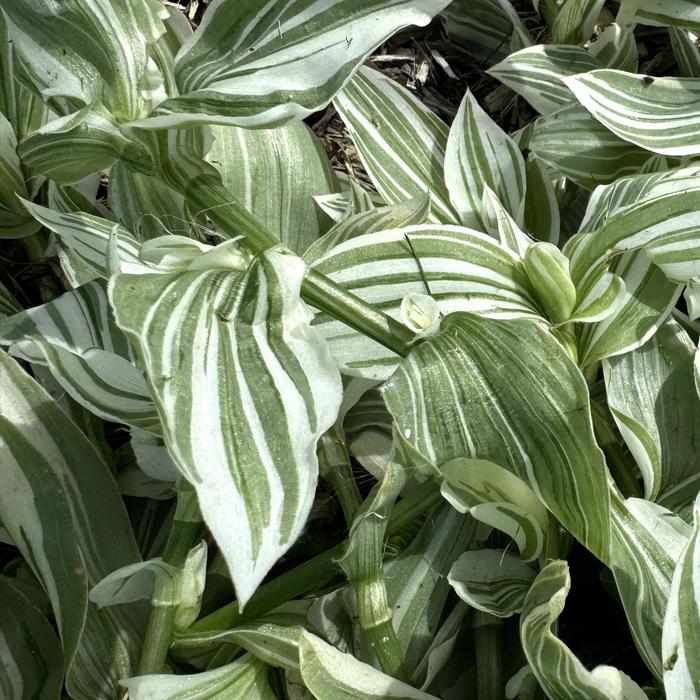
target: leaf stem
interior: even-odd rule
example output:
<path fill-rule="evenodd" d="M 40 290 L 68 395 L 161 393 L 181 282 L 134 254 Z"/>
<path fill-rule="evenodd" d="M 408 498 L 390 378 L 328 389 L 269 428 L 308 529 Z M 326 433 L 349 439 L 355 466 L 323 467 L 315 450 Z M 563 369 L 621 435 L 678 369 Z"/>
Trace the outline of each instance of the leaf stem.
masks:
<path fill-rule="evenodd" d="M 504 688 L 502 664 L 502 620 L 485 612 L 477 611 L 473 622 L 476 657 L 477 682 L 476 693 L 476 700 L 501 700 L 504 696 Z"/>
<path fill-rule="evenodd" d="M 178 601 L 174 599 L 177 586 L 173 579 L 157 579 L 151 601 L 151 608 L 138 668 L 138 675 L 158 673 L 162 671 L 174 633 L 174 627 Z M 178 491 L 176 513 L 162 559 L 176 570 L 178 576 L 186 562 L 189 551 L 201 534 L 202 524 L 195 492 L 183 489 Z"/>
<path fill-rule="evenodd" d="M 335 492 L 344 514 L 345 520 L 349 527 L 352 523 L 354 515 L 360 506 L 362 501 L 361 496 L 353 476 L 352 468 L 345 445 L 339 438 L 329 432 L 320 438 L 318 451 L 320 476 L 331 485 Z"/>
<path fill-rule="evenodd" d="M 347 543 L 344 541 L 261 586 L 248 603 L 244 612 L 239 607 L 237 601 L 233 601 L 194 623 L 189 630 L 198 633 L 215 630 L 227 629 L 259 617 L 285 602 L 314 589 L 318 589 L 340 571 L 335 561 L 345 552 Z M 386 533 L 387 537 L 397 534 L 410 524 L 413 520 L 440 502 L 441 495 L 434 482 L 428 481 L 416 488 L 396 504 L 389 521 Z"/>

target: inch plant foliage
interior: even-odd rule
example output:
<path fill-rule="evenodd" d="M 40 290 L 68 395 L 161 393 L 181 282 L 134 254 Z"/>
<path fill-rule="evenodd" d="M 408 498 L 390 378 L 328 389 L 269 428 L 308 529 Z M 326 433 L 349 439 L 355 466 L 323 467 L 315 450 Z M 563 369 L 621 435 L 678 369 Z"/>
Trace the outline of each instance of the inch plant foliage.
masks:
<path fill-rule="evenodd" d="M 331 0 L 168 2 L 157 0 L 0 0 L 0 696 L 5 700 L 289 699 L 700 700 L 700 169 L 698 9 L 690 0 L 539 0 L 529 5 L 508 0 Z M 401 82 L 392 66 L 407 45 L 429 48 L 434 75 Z M 455 104 L 438 104 L 429 81 L 449 80 Z M 321 137 L 328 124 L 344 139 L 340 156 Z"/>

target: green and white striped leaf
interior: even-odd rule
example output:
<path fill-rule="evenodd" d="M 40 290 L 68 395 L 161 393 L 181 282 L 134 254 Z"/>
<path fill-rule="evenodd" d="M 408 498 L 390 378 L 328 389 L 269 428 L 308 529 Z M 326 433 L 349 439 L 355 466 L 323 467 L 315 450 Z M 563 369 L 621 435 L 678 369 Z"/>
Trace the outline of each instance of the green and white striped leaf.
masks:
<path fill-rule="evenodd" d="M 511 54 L 499 63 L 489 69 L 488 73 L 520 95 L 535 109 L 541 114 L 548 115 L 569 104 L 575 99 L 571 91 L 562 81 L 563 77 L 587 72 L 601 67 L 601 63 L 588 51 L 579 46 L 569 45 L 548 44 L 531 46 Z"/>
<path fill-rule="evenodd" d="M 241 606 L 245 604 L 277 559 L 292 545 L 305 523 L 315 492 L 318 465 L 315 450 L 318 437 L 335 422 L 342 394 L 339 375 L 319 335 L 308 328 L 310 313 L 298 297 L 305 268 L 300 259 L 274 249 L 244 274 L 218 269 L 167 275 L 118 275 L 109 290 L 117 322 L 138 347 L 162 421 L 166 444 L 182 474 L 196 489 L 202 513 L 229 566 Z"/>
<path fill-rule="evenodd" d="M 675 27 L 669 27 L 669 35 L 674 56 L 678 65 L 681 76 L 691 78 L 700 78 L 700 50 L 698 46 L 698 38 L 697 34 L 686 29 Z"/>
<path fill-rule="evenodd" d="M 604 0 L 567 0 L 560 10 L 552 24 L 552 37 L 554 42 L 560 44 L 575 44 L 582 43 L 588 40 L 592 34 L 601 11 L 604 5 Z"/>
<path fill-rule="evenodd" d="M 532 670 L 548 697 L 560 700 L 646 700 L 647 696 L 627 675 L 612 666 L 600 665 L 589 672 L 567 646 L 555 636 L 551 628 L 563 611 L 571 583 L 567 564 L 563 561 L 553 561 L 542 570 L 535 580 L 526 598 L 520 622 L 520 633 L 523 649 Z"/>
<path fill-rule="evenodd" d="M 700 153 L 700 117 L 697 112 L 700 101 L 700 80 L 692 78 L 648 78 L 648 76 L 612 70 L 597 70 L 581 75 L 567 77 L 564 81 L 580 103 L 604 126 L 622 139 L 654 153 L 675 156 L 696 155 Z"/>
<path fill-rule="evenodd" d="M 611 526 L 612 531 L 611 548 L 612 569 L 636 647 L 650 670 L 661 680 L 663 672 L 661 652 L 663 623 L 669 599 L 672 577 L 692 530 L 683 520 L 663 507 L 643 499 L 629 498 L 624 501 L 615 494 L 611 494 Z"/>
<path fill-rule="evenodd" d="M 124 164 L 118 162 L 113 165 L 110 172 L 108 192 L 108 204 L 114 216 L 126 230 L 133 231 L 136 237 L 143 241 L 170 233 L 182 235 L 189 235 L 191 225 L 187 215 L 184 198 L 157 178 L 139 174 L 127 168 Z"/>
<path fill-rule="evenodd" d="M 362 68 L 348 85 L 334 98 L 334 105 L 345 123 L 364 166 L 377 189 L 389 204 L 396 204 L 431 193 L 431 222 L 459 223 L 459 215 L 452 205 L 443 174 L 449 131 L 447 126 L 404 87 L 374 70 Z"/>
<path fill-rule="evenodd" d="M 94 102 L 73 114 L 51 121 L 45 126 L 35 131 L 19 144 L 18 155 L 26 165 L 62 184 L 72 184 L 110 166 L 117 160 L 122 160 L 130 168 L 146 174 L 153 174 L 153 164 L 150 155 L 143 145 L 126 137 L 120 130 L 113 117 L 99 102 Z"/>
<path fill-rule="evenodd" d="M 36 87 L 45 98 L 65 98 L 71 104 L 83 106 L 98 100 L 121 120 L 136 119 L 151 108 L 144 100 L 142 92 L 149 67 L 149 44 L 154 43 L 166 32 L 162 20 L 168 17 L 166 8 L 155 0 L 147 0 L 135 4 L 125 0 L 62 0 L 61 4 L 47 0 L 17 0 L 4 6 L 15 48 L 21 54 L 24 65 Z"/>
<path fill-rule="evenodd" d="M 700 463 L 697 457 L 697 446 L 700 442 L 700 401 L 692 381 L 695 346 L 688 335 L 674 319 L 668 319 L 649 341 L 635 351 L 604 361 L 604 369 L 608 404 L 618 427 L 642 473 L 645 487 L 644 498 L 655 501 L 677 513 L 684 514 L 689 510 L 700 488 Z"/>
<path fill-rule="evenodd" d="M 468 90 L 463 98 L 449 134 L 445 156 L 445 181 L 452 204 L 459 213 L 460 221 L 463 225 L 481 230 L 487 230 L 484 222 L 483 199 L 486 186 L 490 188 L 519 227 L 523 224 L 526 185 L 525 178 L 525 164 L 518 146 L 486 113 Z"/>
<path fill-rule="evenodd" d="M 504 618 L 509 617 L 521 611 L 528 591 L 536 575 L 535 570 L 521 559 L 504 551 L 489 549 L 482 549 L 464 552 L 450 569 L 448 580 L 460 598 L 476 609 Z"/>
<path fill-rule="evenodd" d="M 128 690 L 128 697 L 132 700 L 205 700 L 226 700 L 232 698 L 244 698 L 248 700 L 275 700 L 276 696 L 267 682 L 267 666 L 250 654 L 246 654 L 235 661 L 214 670 L 188 675 L 156 674 L 139 676 L 123 680 L 122 685 Z"/>
<path fill-rule="evenodd" d="M 80 262 L 97 276 L 107 279 L 109 275 L 107 268 L 107 257 L 111 238 L 115 238 L 115 245 L 122 273 L 127 274 L 148 274 L 154 272 L 154 268 L 141 260 L 139 256 L 140 244 L 134 235 L 117 223 L 101 217 L 81 212 L 65 213 L 25 201 L 24 205 L 38 221 L 58 235 L 63 243 Z"/>
<path fill-rule="evenodd" d="M 0 575 L 0 663 L 3 669 L 3 678 L 0 682 L 0 691 L 5 698 L 34 698 L 38 700 L 59 700 L 63 685 L 63 656 L 59 640 L 53 628 L 46 618 L 20 590 L 13 585 L 12 580 Z"/>
<path fill-rule="evenodd" d="M 529 486 L 521 479 L 506 469 L 486 460 L 461 458 L 456 458 L 439 466 L 443 478 L 441 494 L 460 512 L 468 512 L 476 519 L 509 535 L 516 542 L 524 561 L 534 561 L 541 554 L 550 524 L 547 510 Z"/>
<path fill-rule="evenodd" d="M 113 697 L 119 679 L 129 675 L 139 649 L 144 620 L 143 611 L 130 606 L 100 610 L 88 603 L 89 588 L 114 570 L 140 559 L 127 514 L 110 470 L 96 449 L 50 396 L 4 352 L 0 352 L 0 366 L 3 388 L 0 400 L 0 518 L 49 597 L 61 638 L 66 668 L 68 693 L 74 698 L 92 700 L 97 697 Z"/>
<path fill-rule="evenodd" d="M 384 387 L 385 401 L 407 443 L 429 463 L 438 467 L 451 459 L 465 456 L 490 461 L 511 471 L 526 483 L 562 524 L 603 562 L 609 559 L 607 472 L 603 456 L 594 439 L 587 385 L 571 356 L 543 326 L 528 319 L 504 321 L 457 312 L 443 319 L 441 333 L 416 347 Z"/>
<path fill-rule="evenodd" d="M 442 13 L 447 32 L 451 39 L 462 47 L 472 56 L 481 62 L 495 62 L 505 57 L 512 51 L 516 51 L 532 43 L 527 30 L 510 0 L 453 0 Z"/>
<path fill-rule="evenodd" d="M 618 137 L 597 121 L 580 105 L 572 104 L 561 109 L 555 113 L 539 119 L 535 122 L 527 146 L 532 153 L 584 188 L 592 189 L 599 185 L 611 183 L 621 177 L 638 173 L 652 157 L 648 152 Z"/>
<path fill-rule="evenodd" d="M 597 39 L 589 45 L 588 50 L 591 56 L 598 60 L 600 67 L 634 72 L 638 71 L 639 56 L 637 44 L 634 32 L 634 26 L 624 26 L 615 22 L 606 27 Z"/>
<path fill-rule="evenodd" d="M 316 636 L 308 632 L 303 632 L 300 638 L 299 645 L 301 674 L 305 685 L 316 698 L 324 698 L 336 700 L 370 699 L 400 698 L 404 700 L 435 700 L 433 696 L 412 687 L 358 660 L 354 656 L 342 652 Z"/>
<path fill-rule="evenodd" d="M 366 234 L 425 223 L 428 217 L 430 208 L 430 198 L 427 193 L 425 196 L 393 205 L 382 206 L 366 211 L 356 213 L 340 220 L 329 230 L 327 234 L 311 245 L 302 257 L 307 264 L 312 264 L 318 259 L 328 253 L 336 246 L 346 241 Z"/>
<path fill-rule="evenodd" d="M 221 173 L 223 183 L 235 199 L 242 204 L 278 238 L 288 247 L 301 255 L 327 229 L 328 219 L 316 206 L 313 197 L 334 193 L 339 187 L 326 155 L 314 133 L 302 121 L 294 121 L 275 129 L 256 130 L 225 126 L 213 126 L 212 130 L 215 140 L 207 158 Z"/>
<path fill-rule="evenodd" d="M 0 322 L 0 344 L 9 346 L 9 353 L 26 360 L 47 366 L 59 383 L 74 400 L 102 419 L 158 431 L 159 419 L 143 375 L 133 364 L 133 355 L 126 338 L 113 321 L 104 282 L 95 281 L 63 295 L 43 305 L 22 312 Z"/>
<path fill-rule="evenodd" d="M 395 318 L 399 318 L 402 299 L 409 293 L 422 293 L 426 291 L 421 268 L 430 287 L 431 294 L 445 315 L 457 310 L 503 318 L 531 317 L 538 318 L 540 314 L 521 264 L 516 257 L 488 235 L 457 226 L 422 225 L 359 236 L 341 244 L 316 261 L 313 267 L 343 287 Z M 325 314 L 317 314 L 313 324 L 329 342 L 331 353 L 344 372 L 378 380 L 386 379 L 398 364 L 398 357 L 385 348 Z"/>
<path fill-rule="evenodd" d="M 700 497 L 697 497 L 694 509 L 694 531 L 680 558 L 673 577 L 667 610 L 664 621 L 662 640 L 662 647 L 664 667 L 663 679 L 667 697 L 687 698 L 693 700 L 700 698 L 700 612 L 698 576 L 700 575 Z"/>
<path fill-rule="evenodd" d="M 694 0 L 623 0 L 622 13 L 633 13 L 633 20 L 639 23 L 655 26 L 677 26 L 700 30 L 700 9 Z"/>
<path fill-rule="evenodd" d="M 158 128 L 206 123 L 226 123 L 248 128 L 270 126 L 295 118 L 302 118 L 318 110 L 332 99 L 375 48 L 401 28 L 413 25 L 424 26 L 448 4 L 448 0 L 420 0 L 407 4 L 401 0 L 342 0 L 319 4 L 309 0 L 295 0 L 285 5 L 262 6 L 254 0 L 219 0 L 209 8 L 197 32 L 184 44 L 177 57 L 176 74 L 180 95 L 162 103 L 151 119 L 141 122 L 142 126 Z"/>
<path fill-rule="evenodd" d="M 7 238 L 17 238 L 31 235 L 39 229 L 39 225 L 27 213 L 23 208 L 18 200 L 18 196 L 25 198 L 29 196 L 22 167 L 16 152 L 17 143 L 15 133 L 11 124 L 5 116 L 0 111 L 0 177 L 3 184 L 0 188 L 0 240 Z"/>

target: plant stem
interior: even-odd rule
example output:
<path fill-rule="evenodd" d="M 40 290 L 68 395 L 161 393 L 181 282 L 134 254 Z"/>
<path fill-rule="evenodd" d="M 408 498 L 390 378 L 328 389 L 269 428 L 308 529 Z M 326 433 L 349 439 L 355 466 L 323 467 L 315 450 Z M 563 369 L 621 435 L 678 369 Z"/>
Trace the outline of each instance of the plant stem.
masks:
<path fill-rule="evenodd" d="M 156 580 L 151 601 L 151 608 L 138 669 L 138 675 L 158 673 L 162 671 L 174 633 L 174 625 L 178 602 L 175 597 L 178 582 L 164 577 Z M 201 533 L 201 518 L 195 492 L 191 490 L 178 490 L 176 513 L 163 556 L 163 562 L 175 568 L 177 572 L 175 579 L 179 576 L 190 550 Z"/>
<path fill-rule="evenodd" d="M 487 613 L 477 611 L 473 622 L 475 641 L 477 680 L 476 700 L 501 700 L 504 696 L 504 687 L 502 665 L 502 620 Z"/>
<path fill-rule="evenodd" d="M 349 292 L 345 291 L 321 273 L 308 268 L 302 286 L 302 297 L 307 303 L 369 337 L 401 356 L 406 357 L 416 336 L 406 326 Z M 182 181 L 168 181 L 172 186 L 179 185 L 180 192 L 224 231 L 233 235 L 244 235 L 243 243 L 253 254 L 258 254 L 280 243 L 248 210 L 235 200 L 234 196 L 215 178 L 210 176 Z"/>
<path fill-rule="evenodd" d="M 319 462 L 319 471 L 322 478 L 332 486 L 340 503 L 346 522 L 350 527 L 355 513 L 361 505 L 362 500 L 356 483 L 353 477 L 352 468 L 345 445 L 341 440 L 329 433 L 322 436 L 319 442 L 318 454 Z"/>
<path fill-rule="evenodd" d="M 308 560 L 296 567 L 261 586 L 246 606 L 245 611 L 241 611 L 235 600 L 194 623 L 189 630 L 196 633 L 230 628 L 263 615 L 283 603 L 305 593 L 310 590 L 319 588 L 339 571 L 336 561 L 345 552 L 346 542 L 342 542 L 332 548 Z M 414 519 L 441 501 L 441 495 L 434 483 L 428 481 L 418 487 L 396 504 L 388 524 L 386 533 L 387 537 L 398 533 L 411 523 Z"/>

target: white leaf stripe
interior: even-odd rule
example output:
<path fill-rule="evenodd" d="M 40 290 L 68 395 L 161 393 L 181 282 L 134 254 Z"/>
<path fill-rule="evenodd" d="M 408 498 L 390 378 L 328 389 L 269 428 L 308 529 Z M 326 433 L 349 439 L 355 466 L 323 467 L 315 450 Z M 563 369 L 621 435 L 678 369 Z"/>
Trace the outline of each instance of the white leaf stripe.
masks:
<path fill-rule="evenodd" d="M 651 0 L 636 0 L 632 5 L 636 12 L 634 19 L 639 23 L 657 26 L 678 26 L 696 30 L 700 30 L 700 8 L 695 0 Z"/>
<path fill-rule="evenodd" d="M 655 153 L 679 156 L 700 154 L 700 80 L 691 78 L 656 78 L 613 70 L 597 70 L 581 75 L 568 77 L 563 80 L 585 108 L 606 127 L 621 138 Z"/>
<path fill-rule="evenodd" d="M 676 27 L 670 27 L 669 32 L 671 47 L 680 71 L 681 77 L 700 78 L 700 50 L 696 42 L 695 35 L 688 30 Z"/>
<path fill-rule="evenodd" d="M 0 575 L 0 663 L 3 669 L 2 691 L 5 698 L 34 698 L 38 700 L 55 700 L 60 697 L 63 683 L 63 658 L 60 643 L 52 626 L 40 611 L 14 586 L 9 578 Z"/>
<path fill-rule="evenodd" d="M 450 197 L 444 181 L 443 171 L 449 131 L 446 125 L 405 88 L 374 70 L 362 68 L 344 90 L 335 97 L 334 104 L 345 124 L 361 159 L 374 184 L 389 204 L 397 204 L 411 198 L 423 196 L 429 191 L 431 199 L 431 221 L 457 224 L 460 218 L 450 203 Z"/>
<path fill-rule="evenodd" d="M 373 50 L 398 30 L 409 25 L 425 26 L 450 0 L 332 0 L 328 2 L 301 0 L 269 1 L 262 5 L 255 0 L 220 0 L 213 4 L 193 38 L 184 44 L 177 57 L 176 72 L 180 95 L 161 104 L 154 117 L 141 122 L 141 126 L 160 128 L 177 124 L 213 122 L 234 124 L 245 127 L 275 125 L 295 117 L 305 117 L 329 102 Z"/>
<path fill-rule="evenodd" d="M 507 58 L 486 71 L 528 101 L 541 114 L 550 114 L 575 99 L 571 91 L 562 81 L 563 77 L 587 72 L 601 67 L 600 62 L 587 51 L 579 46 L 554 44 L 532 46 L 510 54 Z"/>
<path fill-rule="evenodd" d="M 527 319 L 501 321 L 458 312 L 444 318 L 440 334 L 418 345 L 384 387 L 384 398 L 398 428 L 413 448 L 431 464 L 438 466 L 453 458 L 467 456 L 490 461 L 506 468 L 525 481 L 562 524 L 604 562 L 608 559 L 607 472 L 603 456 L 594 439 L 587 390 L 583 377 L 570 356 L 547 330 Z"/>
<path fill-rule="evenodd" d="M 243 276 L 219 270 L 164 276 L 118 276 L 110 293 L 117 321 L 139 347 L 163 423 L 166 442 L 181 472 L 196 488 L 202 512 L 230 568 L 240 602 L 244 604 L 278 558 L 292 544 L 304 525 L 314 494 L 318 469 L 315 447 L 317 439 L 335 421 L 341 394 L 339 375 L 318 338 L 306 328 L 307 314 L 297 296 L 305 268 L 300 260 L 273 250 Z"/>
<path fill-rule="evenodd" d="M 535 122 L 531 136 L 527 145 L 531 152 L 586 189 L 592 189 L 598 185 L 610 183 L 621 177 L 637 173 L 651 157 L 648 152 L 619 138 L 597 121 L 582 107 L 574 103 L 550 115 L 542 117 Z"/>
<path fill-rule="evenodd" d="M 0 472 L 0 516 L 21 553 L 41 582 L 50 600 L 62 640 L 67 670 L 67 685 L 70 696 L 87 700 L 112 695 L 119 679 L 130 673 L 142 631 L 142 619 L 133 608 L 126 606 L 98 612 L 87 600 L 88 589 L 114 570 L 140 559 L 127 514 L 110 471 L 98 452 L 47 393 L 5 353 L 0 351 L 0 369 L 3 379 L 3 391 L 0 395 L 0 452 L 3 468 Z"/>
<path fill-rule="evenodd" d="M 482 201 L 486 187 L 491 189 L 518 225 L 522 225 L 524 212 L 525 187 L 525 164 L 518 147 L 483 110 L 470 92 L 466 92 L 449 133 L 445 161 L 445 180 L 453 206 L 458 210 L 462 224 L 486 231 Z"/>
<path fill-rule="evenodd" d="M 660 679 L 663 672 L 661 655 L 662 626 L 671 587 L 672 576 L 691 531 L 690 527 L 681 519 L 666 509 L 649 501 L 633 498 L 624 501 L 612 492 L 611 497 L 611 566 L 636 646 L 649 669 Z"/>
<path fill-rule="evenodd" d="M 30 309 L 0 322 L 0 344 L 9 345 L 11 353 L 33 362 L 47 365 L 61 386 L 79 403 L 105 420 L 151 429 L 159 430 L 159 419 L 143 375 L 133 364 L 132 352 L 124 336 L 112 319 L 104 283 L 96 280 L 40 306 Z"/>
<path fill-rule="evenodd" d="M 490 236 L 457 226 L 416 225 L 357 237 L 341 244 L 313 263 L 315 268 L 345 288 L 395 318 L 399 318 L 401 301 L 410 292 L 425 293 L 426 289 L 413 252 L 418 256 L 433 296 L 445 314 L 460 310 L 504 318 L 539 317 L 540 313 L 521 264 L 513 254 L 503 248 Z M 325 314 L 318 314 L 313 323 L 330 343 L 331 352 L 340 366 L 359 374 L 377 378 L 387 378 L 398 362 L 398 358 L 382 347 Z M 410 240 L 413 250 L 406 241 L 406 235 Z"/>

